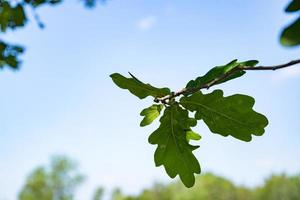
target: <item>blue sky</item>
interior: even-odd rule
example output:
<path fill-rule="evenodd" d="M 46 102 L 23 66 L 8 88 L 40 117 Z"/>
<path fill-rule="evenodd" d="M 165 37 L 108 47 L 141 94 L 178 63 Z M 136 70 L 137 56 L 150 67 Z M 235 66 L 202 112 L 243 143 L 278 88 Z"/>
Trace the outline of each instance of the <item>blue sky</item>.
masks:
<path fill-rule="evenodd" d="M 0 90 L 2 94 L 0 101 L 0 200 L 14 200 L 23 184 L 27 175 L 35 167 L 47 163 L 51 155 L 62 154 L 68 155 L 80 163 L 80 170 L 87 175 L 87 180 L 79 192 L 78 199 L 87 199 L 98 185 L 104 186 L 108 191 L 115 187 L 121 187 L 124 192 L 133 194 L 150 185 L 155 181 L 166 182 L 171 181 L 162 168 L 154 167 L 153 154 L 156 147 L 147 143 L 148 135 L 157 127 L 157 123 L 145 128 L 139 128 L 140 111 L 152 103 L 151 98 L 141 101 L 129 93 L 116 87 L 108 76 L 112 73 L 117 72 L 124 74 L 130 71 L 142 80 L 157 86 L 167 86 L 175 90 L 182 88 L 187 81 L 204 73 L 214 66 L 224 64 L 236 58 L 241 60 L 254 59 L 260 60 L 262 65 L 280 64 L 300 57 L 300 48 L 285 48 L 279 45 L 278 39 L 281 28 L 295 18 L 282 12 L 288 1 L 284 0 L 249 1 L 233 0 L 188 1 L 164 0 L 112 0 L 104 5 L 98 6 L 94 9 L 85 9 L 76 1 L 69 1 L 54 8 L 42 8 L 37 11 L 47 28 L 40 30 L 32 19 L 25 29 L 6 34 L 4 38 L 12 42 L 24 44 L 27 48 L 23 58 L 24 62 L 20 71 L 2 70 L 0 74 Z M 240 184 L 252 186 L 262 183 L 264 178 L 274 172 L 286 172 L 290 174 L 300 173 L 300 163 L 298 156 L 300 149 L 300 106 L 299 101 L 300 65 L 274 72 L 249 72 L 244 78 L 227 83 L 221 87 L 226 95 L 238 93 L 247 94 L 256 98 L 255 109 L 268 117 L 270 123 L 264 136 L 255 138 L 249 143 L 238 141 L 230 137 L 225 138 L 211 133 L 201 122 L 196 129 L 202 136 L 196 155 L 200 162 L 203 172 L 211 171 L 229 178 Z"/>

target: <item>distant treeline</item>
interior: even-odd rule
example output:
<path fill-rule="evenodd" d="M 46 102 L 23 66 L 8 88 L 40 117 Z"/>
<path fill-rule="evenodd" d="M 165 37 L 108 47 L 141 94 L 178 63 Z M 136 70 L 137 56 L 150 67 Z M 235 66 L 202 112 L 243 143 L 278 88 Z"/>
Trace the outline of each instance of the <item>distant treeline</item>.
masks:
<path fill-rule="evenodd" d="M 273 175 L 267 179 L 262 186 L 253 188 L 238 186 L 233 183 L 229 180 L 211 173 L 207 173 L 198 177 L 197 177 L 195 186 L 190 189 L 186 188 L 181 182 L 178 182 L 166 185 L 156 184 L 151 189 L 146 189 L 140 194 L 136 196 L 126 196 L 118 189 L 113 192 L 112 199 L 115 200 L 300 200 L 300 175 L 294 176 L 288 176 L 284 174 L 278 175 Z"/>
<path fill-rule="evenodd" d="M 211 173 L 207 173 L 196 177 L 196 184 L 190 189 L 186 188 L 180 181 L 164 185 L 160 184 L 154 184 L 151 188 L 143 190 L 139 195 L 134 196 L 122 194 L 121 189 L 115 189 L 112 194 L 104 195 L 112 200 L 300 200 L 300 175 L 289 176 L 284 174 L 274 175 L 267 178 L 262 186 L 252 188 L 236 185 L 229 180 Z M 74 200 L 76 196 L 76 192 L 79 186 L 83 184 L 85 176 L 78 171 L 76 162 L 64 156 L 54 156 L 49 165 L 36 167 L 29 175 L 19 193 L 18 200 Z M 92 197 L 87 197 L 83 199 L 102 200 L 105 192 L 102 187 L 97 187 Z"/>

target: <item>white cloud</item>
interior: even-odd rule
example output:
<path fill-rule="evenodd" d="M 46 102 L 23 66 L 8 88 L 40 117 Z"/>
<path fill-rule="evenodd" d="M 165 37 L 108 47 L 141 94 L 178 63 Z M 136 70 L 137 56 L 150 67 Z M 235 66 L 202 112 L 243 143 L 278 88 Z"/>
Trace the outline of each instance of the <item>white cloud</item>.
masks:
<path fill-rule="evenodd" d="M 146 17 L 141 19 L 137 22 L 137 27 L 141 30 L 148 30 L 150 29 L 155 25 L 156 21 L 156 17 L 152 16 L 148 16 L 150 17 Z"/>

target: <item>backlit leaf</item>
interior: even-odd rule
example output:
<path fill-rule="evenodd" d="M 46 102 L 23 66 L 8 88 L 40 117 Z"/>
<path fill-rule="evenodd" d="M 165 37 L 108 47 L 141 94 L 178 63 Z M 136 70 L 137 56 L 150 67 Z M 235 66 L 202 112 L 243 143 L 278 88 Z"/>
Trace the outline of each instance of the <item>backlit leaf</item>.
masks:
<path fill-rule="evenodd" d="M 258 61 L 254 60 L 251 60 L 243 62 L 237 62 L 237 60 L 234 60 L 229 63 L 225 65 L 219 66 L 214 67 L 203 76 L 199 77 L 194 80 L 192 80 L 187 84 L 186 88 L 197 88 L 204 85 L 209 83 L 220 77 L 225 74 L 228 73 L 236 68 L 241 66 L 245 67 L 253 67 L 258 64 Z M 235 71 L 237 72 L 231 74 L 221 81 L 217 81 L 216 84 L 218 84 L 240 77 L 246 73 L 245 71 Z"/>
<path fill-rule="evenodd" d="M 158 97 L 162 97 L 167 95 L 170 94 L 170 89 L 168 88 L 158 88 L 154 87 L 149 84 L 146 84 L 140 81 L 136 78 L 135 77 L 131 78 L 129 78 L 125 77 L 120 74 L 116 73 L 112 74 L 110 76 L 116 85 L 123 89 L 127 89 L 133 94 L 141 99 L 143 99 L 149 96 L 151 96 L 155 98 Z"/>
<path fill-rule="evenodd" d="M 20 46 L 14 45 L 9 44 L 4 42 L 0 40 L 0 69 L 7 66 L 13 69 L 18 69 L 21 62 L 18 58 L 20 54 L 22 54 L 24 50 L 24 48 Z"/>
<path fill-rule="evenodd" d="M 300 44 L 300 16 L 297 20 L 290 25 L 284 29 L 281 35 L 280 41 L 282 45 L 287 46 L 295 46 Z"/>
<path fill-rule="evenodd" d="M 27 20 L 23 6 L 20 4 L 18 4 L 15 6 L 10 5 L 10 3 L 6 1 L 2 2 L 0 2 L 0 30 L 5 33 L 8 28 L 13 29 L 24 26 L 27 21 Z"/>
<path fill-rule="evenodd" d="M 195 118 L 198 120 L 202 119 L 206 123 L 209 128 L 211 132 L 226 136 L 230 135 L 238 139 L 245 141 L 249 141 L 252 139 L 252 135 L 256 135 L 259 136 L 263 134 L 265 130 L 263 129 L 267 126 L 268 122 L 267 118 L 261 114 L 256 112 L 252 109 L 255 101 L 252 97 L 244 95 L 238 94 L 226 97 L 223 97 L 223 92 L 220 90 L 216 90 L 209 94 L 202 94 L 200 91 L 195 93 L 189 97 L 182 97 L 180 100 L 180 104 L 190 111 L 196 111 Z"/>
<path fill-rule="evenodd" d="M 288 6 L 285 11 L 288 12 L 295 12 L 300 10 L 300 0 L 292 0 L 290 4 Z"/>
<path fill-rule="evenodd" d="M 187 141 L 194 140 L 200 140 L 201 138 L 201 136 L 197 133 L 191 130 L 187 130 L 189 131 L 186 131 L 186 137 Z"/>
<path fill-rule="evenodd" d="M 151 124 L 160 114 L 160 113 L 164 106 L 161 104 L 157 105 L 153 105 L 148 108 L 144 109 L 140 114 L 142 116 L 144 116 L 143 120 L 141 121 L 140 126 L 143 126 L 141 127 Z"/>
<path fill-rule="evenodd" d="M 160 120 L 161 124 L 160 124 L 159 128 L 152 133 L 149 138 L 149 143 L 158 145 L 154 157 L 156 166 L 160 166 L 163 165 L 168 175 L 172 178 L 176 177 L 178 175 L 186 187 L 191 187 L 195 184 L 195 179 L 194 174 L 199 174 L 201 170 L 200 171 L 200 166 L 192 151 L 199 147 L 197 146 L 193 146 L 189 144 L 186 138 L 187 134 L 186 131 L 190 129 L 191 126 L 195 126 L 196 124 L 195 120 L 188 117 L 188 111 L 181 108 L 178 103 L 175 103 L 170 106 L 166 108 L 163 115 Z"/>

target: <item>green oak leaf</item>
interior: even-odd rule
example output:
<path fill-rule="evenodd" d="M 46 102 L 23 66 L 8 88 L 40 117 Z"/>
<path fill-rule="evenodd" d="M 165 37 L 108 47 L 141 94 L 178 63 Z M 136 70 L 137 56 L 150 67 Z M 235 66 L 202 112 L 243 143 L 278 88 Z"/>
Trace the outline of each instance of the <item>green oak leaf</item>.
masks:
<path fill-rule="evenodd" d="M 191 130 L 187 130 L 186 133 L 186 137 L 187 141 L 194 140 L 200 140 L 201 138 L 201 136 L 197 133 L 193 131 L 190 129 Z"/>
<path fill-rule="evenodd" d="M 293 0 L 288 6 L 285 10 L 287 12 L 295 12 L 300 10 L 300 1 L 298 0 Z"/>
<path fill-rule="evenodd" d="M 115 84 L 118 86 L 123 89 L 127 89 L 133 94 L 141 99 L 143 99 L 149 96 L 151 96 L 155 98 L 158 97 L 162 97 L 167 95 L 171 93 L 169 88 L 158 88 L 154 87 L 149 84 L 146 84 L 140 81 L 136 78 L 135 77 L 129 78 L 125 77 L 120 74 L 116 73 L 112 74 L 110 76 Z"/>
<path fill-rule="evenodd" d="M 264 128 L 267 126 L 268 122 L 267 118 L 261 114 L 256 112 L 252 109 L 255 101 L 252 97 L 244 95 L 238 94 L 226 97 L 223 97 L 223 92 L 220 90 L 216 90 L 209 94 L 202 94 L 200 91 L 195 93 L 189 97 L 182 97 L 180 100 L 180 104 L 185 108 L 190 111 L 196 111 L 195 118 L 198 120 L 202 119 L 206 123 L 209 128 L 211 132 L 226 136 L 230 135 L 238 139 L 245 141 L 251 141 L 253 135 L 261 136 L 265 132 Z"/>
<path fill-rule="evenodd" d="M 155 104 L 143 110 L 142 111 L 140 114 L 142 116 L 144 116 L 143 120 L 141 121 L 140 126 L 143 126 L 141 127 L 151 124 L 160 114 L 160 113 L 164 106 L 161 104 L 157 105 Z"/>
<path fill-rule="evenodd" d="M 194 173 L 199 174 L 201 171 L 200 166 L 192 151 L 200 146 L 193 146 L 189 144 L 186 138 L 186 130 L 190 130 L 190 127 L 196 125 L 196 120 L 188 117 L 188 111 L 180 107 L 178 103 L 175 103 L 170 106 L 166 108 L 163 115 L 160 120 L 161 124 L 160 124 L 159 128 L 152 133 L 149 138 L 149 143 L 158 145 L 155 153 L 154 158 L 156 166 L 160 166 L 163 165 L 168 175 L 172 178 L 176 177 L 178 175 L 186 187 L 191 187 L 194 185 L 195 181 Z"/>
<path fill-rule="evenodd" d="M 47 4 L 54 5 L 62 2 L 62 0 L 25 0 L 25 2 L 29 4 L 35 8 L 40 6 L 44 4 Z"/>
<path fill-rule="evenodd" d="M 24 26 L 27 21 L 27 20 L 23 6 L 20 4 L 16 4 L 15 6 L 11 6 L 9 2 L 5 1 L 4 2 L 0 2 L 1 3 L 0 10 L 0 28 L 2 32 L 6 32 L 6 31 L 8 28 L 13 29 Z"/>
<path fill-rule="evenodd" d="M 194 80 L 189 81 L 189 82 L 186 87 L 187 88 L 197 88 L 201 86 L 211 82 L 223 75 L 229 72 L 238 67 L 243 66 L 249 67 L 253 67 L 258 64 L 258 61 L 254 60 L 251 60 L 243 62 L 237 62 L 237 59 L 236 59 L 225 65 L 219 66 L 214 67 L 203 76 L 199 77 Z M 243 71 L 235 71 L 237 72 L 233 73 L 221 81 L 217 82 L 217 84 L 218 84 L 237 78 L 242 76 L 247 72 Z"/>
<path fill-rule="evenodd" d="M 15 45 L 8 44 L 0 40 L 0 69 L 6 66 L 10 67 L 13 69 L 18 69 L 21 62 L 18 58 L 19 55 L 23 53 L 24 50 L 23 47 Z"/>
<path fill-rule="evenodd" d="M 14 22 L 14 26 L 18 27 L 19 26 L 24 26 L 26 22 L 27 19 L 26 18 L 25 12 L 23 6 L 19 5 L 18 4 L 14 10 L 12 17 L 12 18 Z"/>
<path fill-rule="evenodd" d="M 300 44 L 300 16 L 297 20 L 287 27 L 285 28 L 281 34 L 280 41 L 282 45 L 287 46 L 295 46 Z"/>

